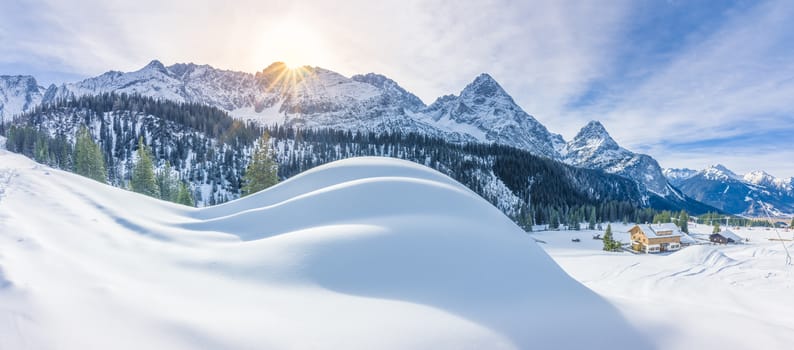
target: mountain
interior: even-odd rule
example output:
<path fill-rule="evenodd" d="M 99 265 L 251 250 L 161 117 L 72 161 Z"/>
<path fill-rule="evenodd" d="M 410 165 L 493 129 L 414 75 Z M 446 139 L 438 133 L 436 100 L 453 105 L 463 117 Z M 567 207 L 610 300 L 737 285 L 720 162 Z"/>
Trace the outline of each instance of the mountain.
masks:
<path fill-rule="evenodd" d="M 427 106 L 418 98 L 387 77 L 373 73 L 348 77 L 320 67 L 289 68 L 283 63 L 277 62 L 254 74 L 217 69 L 207 65 L 175 64 L 167 67 L 156 59 L 137 71 L 126 73 L 112 71 L 78 82 L 52 86 L 42 93 L 41 103 L 51 104 L 61 99 L 109 93 L 142 95 L 159 100 L 206 105 L 218 108 L 241 120 L 252 121 L 262 125 L 281 125 L 304 128 L 328 128 L 337 130 L 426 135 L 453 143 L 480 142 L 511 146 L 545 157 L 580 167 L 599 170 L 625 177 L 640 182 L 640 191 L 647 191 L 645 203 L 652 202 L 689 201 L 669 186 L 656 161 L 647 155 L 636 154 L 618 146 L 599 122 L 591 122 L 567 145 L 561 136 L 550 132 L 547 128 L 517 105 L 510 95 L 488 74 L 480 74 L 458 94 L 444 96 Z M 18 104 L 14 107 L 17 113 L 29 110 L 18 108 Z M 671 202 L 664 207 L 682 206 Z M 687 203 L 684 208 L 695 209 Z"/>
<path fill-rule="evenodd" d="M 607 172 L 633 179 L 645 185 L 647 189 L 661 196 L 669 196 L 672 191 L 658 163 L 652 157 L 642 154 L 637 154 L 619 146 L 599 121 L 591 121 L 581 129 L 575 137 L 565 145 L 564 161 L 575 166 L 603 170 Z"/>
<path fill-rule="evenodd" d="M 480 74 L 457 95 L 445 95 L 428 106 L 393 80 L 382 75 L 371 73 L 348 78 L 333 71 L 318 67 L 289 68 L 283 63 L 277 62 L 254 74 L 217 69 L 207 65 L 185 64 L 179 63 L 167 67 L 155 59 L 139 70 L 127 73 L 112 71 L 77 82 L 53 86 L 45 90 L 35 85 L 35 80 L 28 88 L 29 94 L 13 93 L 17 100 L 31 96 L 27 105 L 19 103 L 7 104 L 6 115 L 24 112 L 40 102 L 51 103 L 59 98 L 95 95 L 108 92 L 134 94 L 183 103 L 197 103 L 219 108 L 242 120 L 248 120 L 267 125 L 278 124 L 291 126 L 384 132 L 420 133 L 444 138 L 452 142 L 478 142 L 495 143 L 521 148 L 548 158 L 560 160 L 566 144 L 561 136 L 550 132 L 547 128 L 521 108 L 493 77 L 487 74 Z M 614 172 L 621 165 L 613 164 L 606 167 L 593 163 L 590 167 Z M 649 160 L 637 156 L 632 167 L 645 167 Z M 664 194 L 664 185 L 648 183 L 648 189 Z M 631 168 L 630 159 L 621 159 L 624 166 Z M 632 158 L 626 154 L 621 154 L 620 158 Z M 595 159 L 581 160 L 585 164 Z"/>
<path fill-rule="evenodd" d="M 291 69 L 279 61 L 254 74 L 217 69 L 207 65 L 179 64 L 168 66 L 154 60 L 139 70 L 127 73 L 110 71 L 99 76 L 47 89 L 33 104 L 40 102 L 48 103 L 63 97 L 93 95 L 109 92 L 135 94 L 178 102 L 197 103 L 218 107 L 241 119 L 266 124 L 276 123 L 304 127 L 319 127 L 349 130 L 415 132 L 442 137 L 454 142 L 480 141 L 497 143 L 525 149 L 558 160 L 558 151 L 564 143 L 560 135 L 551 133 L 539 122 L 521 109 L 496 81 L 487 74 L 480 75 L 456 96 L 450 95 L 442 97 L 429 106 L 388 77 L 372 73 L 347 77 L 324 68 L 307 66 Z M 7 114 L 28 111 L 15 105 L 8 108 Z"/>
<path fill-rule="evenodd" d="M 615 340 L 601 335 L 615 332 L 635 348 L 652 349 L 642 332 L 632 327 L 612 304 L 569 276 L 530 237 L 494 207 L 452 179 L 420 165 L 395 159 L 361 158 L 332 163 L 304 173 L 267 190 L 224 205 L 201 209 L 187 208 L 107 186 L 79 176 L 43 166 L 21 156 L 0 150 L 0 253 L 0 344 L 5 349 L 198 349 L 305 348 L 386 349 L 443 349 L 610 348 Z M 561 335 L 560 329 L 576 329 L 576 337 Z M 80 327 L 75 327 L 75 315 L 80 315 Z"/>
<path fill-rule="evenodd" d="M 732 214 L 740 214 L 750 216 L 766 216 L 768 210 L 772 216 L 786 216 L 794 214 L 794 194 L 791 179 L 778 179 L 762 171 L 751 172 L 743 176 L 738 175 L 721 164 L 715 164 L 688 177 L 676 180 L 679 188 L 688 196 Z M 762 208 L 761 203 L 765 203 L 767 211 Z"/>
<path fill-rule="evenodd" d="M 685 168 L 666 168 L 662 170 L 664 175 L 669 181 L 669 182 L 675 186 L 677 186 L 683 181 L 696 175 L 699 172 L 696 170 Z"/>
<path fill-rule="evenodd" d="M 794 192 L 794 178 L 778 178 L 763 171 L 753 171 L 744 175 L 742 179 L 747 183 L 759 186 L 765 187 L 769 189 L 774 189 L 785 192 Z"/>
<path fill-rule="evenodd" d="M 11 120 L 13 116 L 19 113 L 30 111 L 34 107 L 41 103 L 46 89 L 38 85 L 36 79 L 31 76 L 14 76 L 0 75 L 0 122 L 7 122 Z"/>
<path fill-rule="evenodd" d="M 185 104 L 135 95 L 105 94 L 58 100 L 19 117 L 7 130 L 9 150 L 27 155 L 42 163 L 71 170 L 75 132 L 85 126 L 104 152 L 109 184 L 127 188 L 140 139 L 151 149 L 158 171 L 164 171 L 169 163 L 170 171 L 189 186 L 199 206 L 212 205 L 239 198 L 242 179 L 253 144 L 264 130 L 270 135 L 271 146 L 279 166 L 279 177 L 286 179 L 306 170 L 335 160 L 363 156 L 381 156 L 405 159 L 437 169 L 467 186 L 519 223 L 565 223 L 582 213 L 595 214 L 598 222 L 620 220 L 625 217 L 642 218 L 649 215 L 647 197 L 632 180 L 600 171 L 575 167 L 513 147 L 494 144 L 461 144 L 423 134 L 394 132 L 389 134 L 352 132 L 324 128 L 308 129 L 280 126 L 255 127 L 232 118 L 225 111 L 201 104 Z"/>
<path fill-rule="evenodd" d="M 550 133 L 541 123 L 521 109 L 500 85 L 489 74 L 482 74 L 464 88 L 458 96 L 448 95 L 438 99 L 421 113 L 423 118 L 429 119 L 433 126 L 452 131 L 457 131 L 474 136 L 478 140 L 484 142 L 491 142 L 508 145 L 527 150 L 536 154 L 543 155 L 558 160 L 558 149 L 564 142 L 560 135 Z"/>

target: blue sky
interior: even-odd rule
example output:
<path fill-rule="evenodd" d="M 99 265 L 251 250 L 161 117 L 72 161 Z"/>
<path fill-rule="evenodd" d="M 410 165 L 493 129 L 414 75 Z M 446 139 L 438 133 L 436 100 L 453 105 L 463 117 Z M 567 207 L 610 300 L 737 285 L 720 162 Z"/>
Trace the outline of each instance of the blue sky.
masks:
<path fill-rule="evenodd" d="M 429 103 L 443 94 L 456 93 L 481 72 L 492 74 L 525 110 L 568 140 L 590 119 L 601 120 L 620 145 L 655 156 L 663 166 L 700 168 L 719 162 L 740 173 L 761 168 L 777 176 L 794 176 L 794 89 L 794 1 L 653 1 L 647 0 L 573 1 L 364 1 L 245 1 L 93 0 L 0 0 L 0 74 L 33 74 L 43 83 L 77 80 L 109 70 L 135 71 L 156 57 L 167 64 L 179 62 L 205 63 L 221 68 L 254 72 L 274 61 L 325 67 L 347 75 L 374 71 L 389 76 Z"/>

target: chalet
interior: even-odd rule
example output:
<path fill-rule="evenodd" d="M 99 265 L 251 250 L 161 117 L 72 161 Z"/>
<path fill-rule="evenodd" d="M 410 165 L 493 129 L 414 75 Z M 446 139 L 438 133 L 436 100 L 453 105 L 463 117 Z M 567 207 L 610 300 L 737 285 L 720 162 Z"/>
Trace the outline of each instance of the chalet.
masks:
<path fill-rule="evenodd" d="M 709 240 L 714 243 L 721 244 L 738 243 L 742 241 L 742 238 L 737 235 L 729 230 L 723 230 L 718 233 L 714 233 L 709 236 Z"/>
<path fill-rule="evenodd" d="M 656 224 L 636 225 L 629 230 L 633 250 L 648 253 L 657 253 L 665 251 L 673 251 L 681 249 L 681 239 L 683 235 L 673 223 L 666 223 L 664 224 Z"/>

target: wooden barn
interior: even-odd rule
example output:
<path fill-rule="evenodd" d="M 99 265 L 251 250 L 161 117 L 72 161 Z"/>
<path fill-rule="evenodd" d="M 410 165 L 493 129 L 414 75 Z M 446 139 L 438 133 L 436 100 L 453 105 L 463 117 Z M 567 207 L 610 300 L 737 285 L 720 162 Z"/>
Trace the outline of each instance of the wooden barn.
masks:
<path fill-rule="evenodd" d="M 723 230 L 718 233 L 714 233 L 709 236 L 709 240 L 713 243 L 722 244 L 731 244 L 740 243 L 743 239 L 737 235 L 729 230 Z"/>
<path fill-rule="evenodd" d="M 667 251 L 673 251 L 681 249 L 681 240 L 682 234 L 674 224 L 670 223 L 664 224 L 656 224 L 636 225 L 629 230 L 632 243 L 632 249 L 636 251 L 648 253 L 657 253 Z"/>

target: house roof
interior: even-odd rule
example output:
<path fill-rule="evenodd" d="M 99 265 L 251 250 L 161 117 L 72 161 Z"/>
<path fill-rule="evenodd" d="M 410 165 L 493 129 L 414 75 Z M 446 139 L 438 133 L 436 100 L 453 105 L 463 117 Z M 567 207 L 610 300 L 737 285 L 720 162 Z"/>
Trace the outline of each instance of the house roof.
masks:
<path fill-rule="evenodd" d="M 652 224 L 638 225 L 644 234 L 649 238 L 679 237 L 682 237 L 682 233 L 681 233 L 676 225 L 671 223 L 665 223 L 663 224 Z M 667 235 L 659 235 L 656 233 L 664 231 L 672 231 L 672 234 Z"/>
<path fill-rule="evenodd" d="M 727 229 L 725 229 L 718 233 L 719 234 L 724 237 L 732 239 L 735 242 L 740 242 L 745 240 L 733 232 Z"/>
<path fill-rule="evenodd" d="M 680 232 L 681 236 L 680 242 L 684 244 L 696 244 L 697 242 L 696 240 L 687 234 L 682 232 Z"/>

